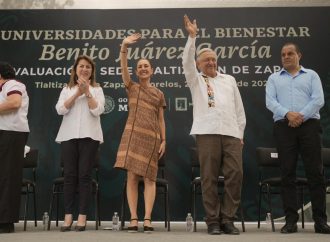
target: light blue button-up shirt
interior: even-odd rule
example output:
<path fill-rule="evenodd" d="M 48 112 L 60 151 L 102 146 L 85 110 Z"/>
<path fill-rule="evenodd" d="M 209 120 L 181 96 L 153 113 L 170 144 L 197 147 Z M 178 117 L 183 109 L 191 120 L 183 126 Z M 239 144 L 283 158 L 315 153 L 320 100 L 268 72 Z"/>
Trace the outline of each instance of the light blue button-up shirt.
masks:
<path fill-rule="evenodd" d="M 287 112 L 291 111 L 298 112 L 303 115 L 305 121 L 312 118 L 315 119 L 320 119 L 319 111 L 324 104 L 324 97 L 321 80 L 315 71 L 301 67 L 298 73 L 294 77 L 283 68 L 278 72 L 272 74 L 268 79 L 266 87 L 266 107 L 273 112 L 273 117 L 274 121 L 284 119 Z"/>

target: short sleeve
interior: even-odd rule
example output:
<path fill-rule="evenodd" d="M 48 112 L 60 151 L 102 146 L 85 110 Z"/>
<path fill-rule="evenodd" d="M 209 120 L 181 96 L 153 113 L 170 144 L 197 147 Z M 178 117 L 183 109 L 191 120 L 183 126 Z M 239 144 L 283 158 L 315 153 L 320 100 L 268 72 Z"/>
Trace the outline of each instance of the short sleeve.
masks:
<path fill-rule="evenodd" d="M 131 80 L 130 81 L 127 87 L 125 84 L 125 89 L 128 96 L 129 97 L 132 92 L 133 87 L 138 87 L 136 86 L 140 85 L 135 82 Z"/>
<path fill-rule="evenodd" d="M 18 94 L 22 96 L 22 94 L 25 90 L 25 85 L 17 81 L 13 80 L 13 81 L 8 82 L 8 85 L 6 82 L 5 90 L 6 96 L 9 96 L 14 94 Z"/>
<path fill-rule="evenodd" d="M 126 90 L 128 90 L 128 92 L 135 83 L 130 79 L 128 85 L 127 86 L 125 85 Z"/>

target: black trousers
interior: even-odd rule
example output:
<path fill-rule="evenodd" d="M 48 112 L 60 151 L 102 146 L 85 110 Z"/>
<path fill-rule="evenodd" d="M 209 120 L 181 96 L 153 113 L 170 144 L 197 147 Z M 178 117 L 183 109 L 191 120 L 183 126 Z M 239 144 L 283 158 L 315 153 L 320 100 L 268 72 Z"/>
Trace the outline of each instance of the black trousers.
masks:
<path fill-rule="evenodd" d="M 68 141 L 61 142 L 61 150 L 62 152 L 61 157 L 64 164 L 64 204 L 65 214 L 72 214 L 73 212 L 75 194 L 78 190 L 79 196 L 79 214 L 87 215 L 89 201 L 92 191 L 92 170 L 94 165 L 97 152 L 99 145 L 99 141 L 96 141 L 89 138 L 83 138 L 81 139 L 72 139 Z"/>
<path fill-rule="evenodd" d="M 28 137 L 28 133 L 24 132 L 8 131 L 0 130 L 0 198 L 0 223 L 13 223 L 18 222 L 19 218 L 20 203 L 21 199 L 22 176 L 23 172 L 23 168 L 24 148 Z"/>
<path fill-rule="evenodd" d="M 315 119 L 309 119 L 300 126 L 296 128 L 289 127 L 286 120 L 277 121 L 274 125 L 274 135 L 276 140 L 279 157 L 281 164 L 282 188 L 282 195 L 284 210 L 287 222 L 294 223 L 298 221 L 299 217 L 298 213 L 297 194 L 295 181 L 296 177 L 296 170 L 298 155 L 300 154 L 303 162 L 308 183 L 312 206 L 313 220 L 317 223 L 327 222 L 326 207 L 326 190 L 323 165 L 321 153 L 321 135 L 322 131 L 319 120 Z"/>

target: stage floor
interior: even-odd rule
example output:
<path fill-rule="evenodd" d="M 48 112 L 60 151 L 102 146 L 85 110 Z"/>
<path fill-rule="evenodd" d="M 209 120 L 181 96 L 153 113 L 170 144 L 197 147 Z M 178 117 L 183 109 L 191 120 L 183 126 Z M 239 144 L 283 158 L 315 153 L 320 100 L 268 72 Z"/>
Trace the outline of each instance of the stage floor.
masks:
<path fill-rule="evenodd" d="M 185 223 L 181 222 L 171 222 L 171 230 L 169 233 L 164 227 L 164 223 L 160 222 L 154 222 L 155 231 L 151 234 L 146 234 L 142 232 L 142 222 L 140 222 L 140 231 L 137 233 L 128 233 L 126 230 L 118 231 L 105 230 L 103 229 L 111 226 L 111 222 L 103 222 L 98 231 L 95 230 L 95 222 L 89 221 L 85 232 L 77 232 L 73 231 L 63 233 L 59 231 L 59 227 L 56 227 L 53 221 L 50 231 L 43 231 L 42 223 L 38 221 L 38 227 L 34 227 L 34 222 L 28 221 L 27 231 L 23 231 L 23 221 L 15 225 L 15 233 L 7 234 L 0 234 L 0 242 L 13 242 L 17 241 L 32 242 L 53 242 L 60 242 L 64 241 L 77 242 L 107 242 L 111 241 L 116 242 L 150 242 L 203 242 L 205 239 L 208 242 L 224 240 L 227 242 L 241 241 L 248 242 L 279 242 L 286 241 L 294 242 L 313 241 L 322 242 L 329 241 L 330 235 L 316 234 L 313 228 L 313 223 L 305 223 L 305 229 L 301 229 L 301 224 L 298 224 L 298 233 L 290 234 L 281 234 L 279 231 L 284 223 L 275 223 L 276 232 L 271 232 L 270 226 L 263 222 L 259 230 L 256 223 L 246 222 L 246 232 L 237 236 L 231 235 L 208 235 L 206 231 L 206 224 L 200 221 L 197 226 L 197 232 L 190 233 L 185 231 Z M 234 224 L 241 230 L 241 223 Z"/>

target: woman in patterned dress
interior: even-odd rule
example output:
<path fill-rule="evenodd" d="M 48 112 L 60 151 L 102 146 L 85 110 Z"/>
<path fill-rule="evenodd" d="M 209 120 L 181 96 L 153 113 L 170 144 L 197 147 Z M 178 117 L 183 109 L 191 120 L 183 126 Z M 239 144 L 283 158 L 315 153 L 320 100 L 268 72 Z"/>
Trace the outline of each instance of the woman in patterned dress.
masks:
<path fill-rule="evenodd" d="M 137 63 L 136 76 L 140 79 L 138 83 L 131 80 L 127 64 L 127 58 L 128 46 L 136 42 L 141 38 L 141 34 L 133 34 L 123 40 L 120 52 L 120 56 L 122 72 L 122 78 L 125 85 L 128 97 L 129 112 L 128 117 L 117 155 L 115 167 L 127 170 L 127 198 L 130 210 L 131 216 L 130 226 L 128 228 L 128 232 L 138 232 L 138 226 L 137 205 L 138 197 L 138 184 L 140 179 L 143 178 L 144 184 L 144 190 L 145 212 L 143 228 L 145 233 L 153 231 L 151 224 L 151 215 L 156 193 L 156 181 L 158 166 L 158 161 L 165 151 L 165 131 L 164 110 L 166 106 L 164 95 L 160 90 L 151 85 L 150 81 L 153 71 L 149 60 L 145 59 L 140 59 Z"/>

